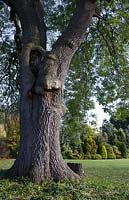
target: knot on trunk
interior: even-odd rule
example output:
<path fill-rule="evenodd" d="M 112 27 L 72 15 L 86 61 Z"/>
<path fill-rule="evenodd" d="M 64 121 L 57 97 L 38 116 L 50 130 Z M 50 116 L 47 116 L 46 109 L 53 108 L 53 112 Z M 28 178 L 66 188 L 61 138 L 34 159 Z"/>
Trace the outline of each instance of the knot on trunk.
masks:
<path fill-rule="evenodd" d="M 34 86 L 34 92 L 40 95 L 43 95 L 45 91 L 52 92 L 59 90 L 61 90 L 62 86 L 62 85 L 61 81 L 57 78 L 57 71 L 58 65 L 56 61 L 57 61 L 57 56 L 54 54 L 50 52 L 46 52 L 46 53 L 42 61 L 41 62 L 40 68 L 38 74 L 38 78 L 37 76 L 36 82 Z"/>
<path fill-rule="evenodd" d="M 50 77 L 50 80 L 48 76 L 48 79 L 46 76 L 42 83 L 42 86 L 38 85 L 40 86 L 36 85 L 34 88 L 34 92 L 38 94 L 43 95 L 45 91 L 49 91 L 48 92 L 50 91 L 53 92 L 57 90 L 61 89 L 61 81 L 57 79 L 55 80 L 56 79 L 51 79 Z"/>

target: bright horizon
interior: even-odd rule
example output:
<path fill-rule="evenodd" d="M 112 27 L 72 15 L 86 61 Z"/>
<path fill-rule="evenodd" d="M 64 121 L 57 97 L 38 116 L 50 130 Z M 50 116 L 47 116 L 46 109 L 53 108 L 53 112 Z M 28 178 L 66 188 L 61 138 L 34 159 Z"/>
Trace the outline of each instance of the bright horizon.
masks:
<path fill-rule="evenodd" d="M 109 114 L 104 112 L 104 111 L 101 105 L 99 105 L 99 104 L 96 100 L 95 103 L 95 109 L 90 110 L 90 113 L 92 113 L 96 115 L 96 120 L 97 128 L 100 128 L 102 125 L 104 119 L 105 119 L 109 120 L 110 118 Z"/>

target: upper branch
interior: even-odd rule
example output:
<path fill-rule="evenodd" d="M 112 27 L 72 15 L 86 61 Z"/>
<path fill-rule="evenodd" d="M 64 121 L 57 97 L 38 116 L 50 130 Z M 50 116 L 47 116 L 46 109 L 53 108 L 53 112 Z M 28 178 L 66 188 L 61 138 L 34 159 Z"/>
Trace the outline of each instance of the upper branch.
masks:
<path fill-rule="evenodd" d="M 46 31 L 44 19 L 44 5 L 43 0 L 29 0 L 31 1 L 25 0 L 16 0 L 15 6 L 15 10 L 19 18 L 21 24 L 22 34 L 22 40 L 24 44 L 26 44 L 30 42 L 34 43 L 36 45 L 41 45 L 45 50 L 46 44 Z"/>
<path fill-rule="evenodd" d="M 63 52 L 65 52 L 61 55 L 64 56 L 67 50 L 67 53 L 69 50 L 69 56 L 72 56 L 78 48 L 83 40 L 85 35 L 86 29 L 89 25 L 91 21 L 91 19 L 95 12 L 96 2 L 96 0 L 79 0 L 76 7 L 75 11 L 71 20 L 68 26 L 61 36 L 59 38 L 55 44 L 53 48 L 54 51 L 54 49 L 63 47 Z"/>

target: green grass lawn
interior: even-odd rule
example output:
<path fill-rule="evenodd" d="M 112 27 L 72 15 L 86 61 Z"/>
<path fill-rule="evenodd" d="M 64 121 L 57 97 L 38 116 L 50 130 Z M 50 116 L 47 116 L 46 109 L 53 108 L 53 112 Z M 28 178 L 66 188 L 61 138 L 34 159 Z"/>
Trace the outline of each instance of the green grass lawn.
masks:
<path fill-rule="evenodd" d="M 46 181 L 40 185 L 31 183 L 30 181 L 23 178 L 21 179 L 10 180 L 8 179 L 0 179 L 0 200 L 88 200 L 86 199 L 95 200 L 106 200 L 104 199 L 111 200 L 129 200 L 129 159 L 122 159 L 120 160 L 94 160 L 72 161 L 75 162 L 81 162 L 83 165 L 85 171 L 85 175 L 83 179 L 79 182 L 80 181 L 72 182 L 68 182 L 70 181 L 56 183 L 50 180 Z M 7 169 L 13 164 L 13 160 L 0 160 L 0 169 Z"/>

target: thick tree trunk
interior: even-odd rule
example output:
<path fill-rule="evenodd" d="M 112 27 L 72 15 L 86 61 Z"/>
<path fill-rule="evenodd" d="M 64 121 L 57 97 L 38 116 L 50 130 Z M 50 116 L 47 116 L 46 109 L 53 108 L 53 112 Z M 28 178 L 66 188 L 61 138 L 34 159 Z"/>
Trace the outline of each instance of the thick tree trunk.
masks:
<path fill-rule="evenodd" d="M 20 111 L 21 135 L 20 146 L 18 156 L 11 170 L 11 175 L 16 176 L 29 176 L 35 182 L 40 182 L 47 178 L 52 178 L 55 180 L 68 179 L 76 179 L 80 177 L 72 171 L 66 164 L 63 160 L 61 155 L 59 139 L 59 131 L 60 127 L 61 119 L 64 113 L 65 107 L 62 100 L 62 89 L 54 88 L 55 84 L 51 81 L 53 77 L 51 76 L 52 70 L 55 70 L 53 63 L 49 57 L 44 61 L 38 63 L 39 67 L 40 68 L 47 69 L 49 73 L 45 74 L 43 72 L 43 78 L 41 75 L 41 80 L 46 80 L 41 88 L 40 93 L 36 93 L 35 89 L 37 86 L 34 79 L 36 79 L 32 73 L 30 67 L 30 55 L 31 51 L 34 47 L 29 43 L 22 49 L 21 60 L 21 90 Z M 58 63 L 56 60 L 55 65 L 57 68 Z M 38 50 L 36 45 L 36 51 L 40 51 Z M 52 67 L 52 69 L 48 69 Z M 48 79 L 45 78 L 48 77 Z"/>
<path fill-rule="evenodd" d="M 79 0 L 72 19 L 66 30 L 55 44 L 51 52 L 47 52 L 44 50 L 46 46 L 45 25 L 43 19 L 44 14 L 42 1 L 22 0 L 17 0 L 12 4 L 20 20 L 23 34 L 22 41 L 22 50 L 20 60 L 21 71 L 20 80 L 20 96 L 21 94 L 20 103 L 20 115 L 21 135 L 19 152 L 16 160 L 11 170 L 11 175 L 16 176 L 30 176 L 34 182 L 40 182 L 47 178 L 52 178 L 56 180 L 67 179 L 76 179 L 80 177 L 72 171 L 63 160 L 61 155 L 59 133 L 61 118 L 65 111 L 65 107 L 63 103 L 63 87 L 72 57 L 84 38 L 86 28 L 89 24 L 94 13 L 95 5 L 95 0 Z"/>
<path fill-rule="evenodd" d="M 34 145 L 32 160 L 30 171 L 31 175 L 33 178 L 35 182 L 40 182 L 42 179 L 47 178 L 53 178 L 56 180 L 71 178 L 80 178 L 70 170 L 64 162 L 61 155 L 59 139 L 59 133 L 60 123 L 62 112 L 60 108 L 61 103 L 60 100 L 60 96 L 59 92 L 46 92 L 46 94 L 42 97 L 41 98 L 41 106 L 39 115 L 40 115 L 39 121 L 38 123 L 37 130 L 35 130 L 34 137 Z"/>
<path fill-rule="evenodd" d="M 59 92 L 49 92 L 45 92 L 44 96 L 39 96 L 38 98 L 34 95 L 35 100 L 35 104 L 33 106 L 38 102 L 40 106 L 38 106 L 38 114 L 33 120 L 36 120 L 36 123 L 33 121 L 35 125 L 33 135 L 28 132 L 29 136 L 27 137 L 21 138 L 21 144 L 18 157 L 10 173 L 17 176 L 27 176 L 31 177 L 34 182 L 40 182 L 46 178 L 52 178 L 57 181 L 63 179 L 76 179 L 80 177 L 72 171 L 63 160 L 61 153 L 59 140 L 60 141 L 59 137 L 60 121 L 63 113 L 61 107 L 62 102 L 60 101 L 61 97 Z"/>

